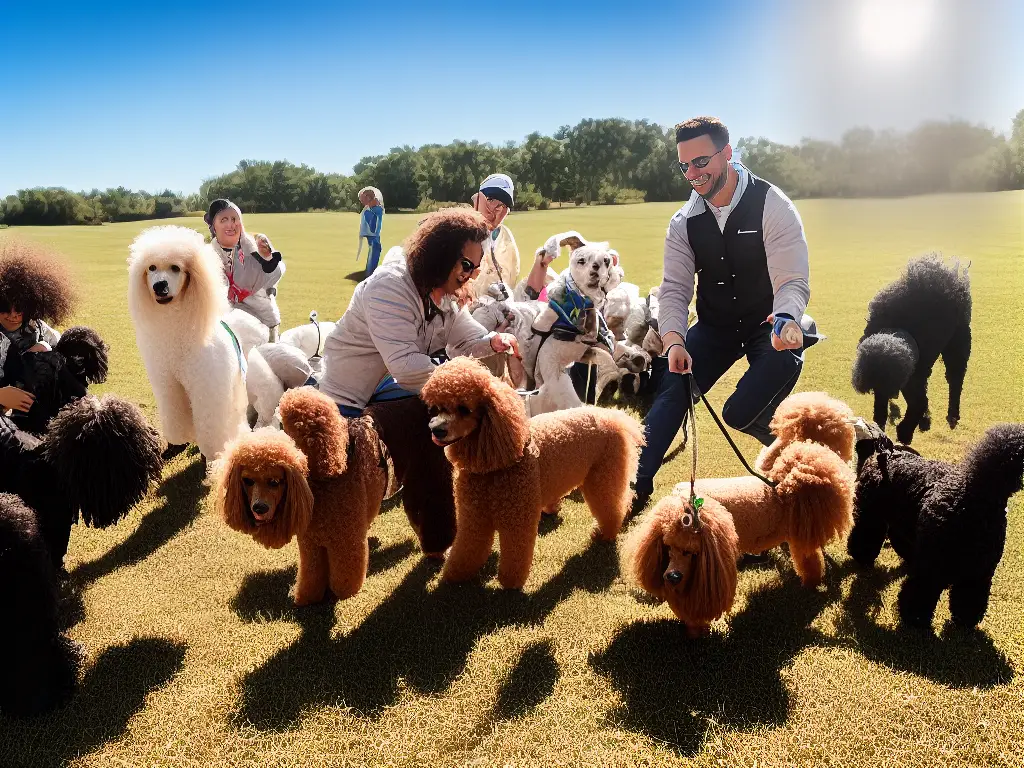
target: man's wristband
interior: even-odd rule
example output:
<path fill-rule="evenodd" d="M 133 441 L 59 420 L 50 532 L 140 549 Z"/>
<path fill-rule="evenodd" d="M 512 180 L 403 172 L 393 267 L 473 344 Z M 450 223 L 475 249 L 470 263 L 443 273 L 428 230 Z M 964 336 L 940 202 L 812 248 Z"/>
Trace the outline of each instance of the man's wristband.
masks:
<path fill-rule="evenodd" d="M 681 347 L 685 350 L 685 344 L 678 342 L 676 342 L 671 344 L 665 349 L 663 354 L 667 357 L 672 348 L 677 347 Z"/>

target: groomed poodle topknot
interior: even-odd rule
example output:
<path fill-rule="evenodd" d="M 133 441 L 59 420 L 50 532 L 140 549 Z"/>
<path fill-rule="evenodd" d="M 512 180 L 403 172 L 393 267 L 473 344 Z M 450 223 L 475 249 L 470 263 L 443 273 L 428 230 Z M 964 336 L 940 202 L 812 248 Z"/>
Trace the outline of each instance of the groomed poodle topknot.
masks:
<path fill-rule="evenodd" d="M 762 449 L 755 463 L 757 470 L 764 471 L 770 468 L 784 447 L 797 441 L 809 441 L 821 444 L 831 449 L 847 462 L 852 461 L 856 439 L 855 418 L 852 409 L 845 403 L 822 392 L 805 392 L 791 395 L 781 402 L 770 423 L 770 428 L 776 439 L 772 444 Z"/>
<path fill-rule="evenodd" d="M 852 372 L 852 382 L 856 392 L 874 392 L 874 420 L 884 431 L 888 417 L 889 403 L 902 392 L 908 408 L 896 431 L 898 441 L 909 445 L 918 426 L 924 431 L 930 428 L 927 386 L 934 364 L 942 356 L 949 385 L 947 421 L 951 429 L 959 423 L 961 394 L 971 349 L 971 323 L 972 303 L 968 273 L 955 261 L 947 266 L 937 254 L 910 260 L 900 278 L 880 290 L 869 303 L 867 323 L 858 346 Z"/>
<path fill-rule="evenodd" d="M 247 399 L 243 373 L 244 361 L 256 340 L 265 340 L 269 332 L 257 319 L 240 310 L 228 313 L 227 284 L 219 258 L 195 230 L 178 226 L 159 226 L 144 230 L 130 245 L 128 303 L 137 342 L 155 397 L 164 437 L 171 446 L 196 442 L 205 458 L 213 461 L 231 439 L 249 428 L 246 422 Z"/>
<path fill-rule="evenodd" d="M 102 399 L 86 396 L 63 408 L 51 422 L 46 433 L 41 439 L 18 429 L 10 420 L 0 417 L 0 492 L 16 493 L 37 515 L 41 532 L 54 567 L 60 569 L 67 550 L 71 527 L 80 514 L 84 524 L 102 528 L 116 523 L 144 497 L 151 483 L 159 479 L 162 468 L 160 436 L 136 406 L 113 395 L 105 395 Z"/>
<path fill-rule="evenodd" d="M 432 412 L 430 427 L 435 443 L 446 446 L 445 452 L 455 468 L 456 535 L 441 576 L 448 581 L 462 581 L 474 577 L 489 557 L 497 531 L 500 551 L 498 579 L 503 588 L 521 588 L 529 576 L 542 510 L 555 507 L 564 496 L 579 487 L 596 523 L 595 535 L 610 542 L 618 534 L 633 495 L 628 483 L 635 475 L 643 434 L 637 421 L 621 411 L 592 407 L 581 407 L 527 418 L 523 401 L 511 387 L 491 375 L 482 364 L 469 358 L 457 358 L 436 368 L 420 395 Z"/>
<path fill-rule="evenodd" d="M 1021 490 L 1024 479 L 1024 424 L 999 424 L 989 429 L 958 465 L 924 458 L 891 442 L 876 425 L 861 425 L 857 449 L 861 460 L 857 479 L 855 521 L 847 545 L 849 554 L 863 566 L 873 565 L 887 537 L 910 571 L 898 594 L 899 619 L 911 626 L 930 627 L 940 593 L 949 588 L 949 610 L 954 623 L 969 628 L 978 625 L 986 614 L 993 577 L 1004 550 L 1009 498 Z"/>
<path fill-rule="evenodd" d="M 345 420 L 331 399 L 308 386 L 287 391 L 281 400 L 280 411 L 284 433 L 268 428 L 238 438 L 227 447 L 219 472 L 216 501 L 224 521 L 234 529 L 247 534 L 268 548 L 281 548 L 296 536 L 300 553 L 298 576 L 292 595 L 297 606 L 324 601 L 328 589 L 340 600 L 356 595 L 364 581 L 369 559 L 368 532 L 385 496 L 395 493 L 394 472 L 385 449 L 368 418 Z"/>
<path fill-rule="evenodd" d="M 80 646 L 61 633 L 58 615 L 58 586 L 48 550 L 35 513 L 16 495 L 0 492 L 0 613 L 4 618 L 4 627 L 0 635 L 0 657 L 4 660 L 0 676 L 0 714 L 10 717 L 26 717 L 44 713 L 60 705 L 72 693 L 83 654 Z"/>
<path fill-rule="evenodd" d="M 668 601 L 675 614 L 686 623 L 691 634 L 698 635 L 707 631 L 707 623 L 730 610 L 737 583 L 737 554 L 758 553 L 787 541 L 795 570 L 805 586 L 815 586 L 823 582 L 825 567 L 822 547 L 846 533 L 851 525 L 855 474 L 839 455 L 825 446 L 810 442 L 795 442 L 782 449 L 766 476 L 778 484 L 774 489 L 753 476 L 696 481 L 696 492 L 704 504 L 696 517 L 689 503 L 690 483 L 679 483 L 672 495 L 642 517 L 622 547 L 623 568 L 640 587 Z"/>

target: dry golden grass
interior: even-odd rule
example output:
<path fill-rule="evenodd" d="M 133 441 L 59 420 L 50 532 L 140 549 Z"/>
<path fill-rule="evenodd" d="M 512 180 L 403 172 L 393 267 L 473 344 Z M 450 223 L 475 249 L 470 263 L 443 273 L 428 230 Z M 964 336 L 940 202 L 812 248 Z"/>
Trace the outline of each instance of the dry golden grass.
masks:
<path fill-rule="evenodd" d="M 581 504 L 567 501 L 560 519 L 545 522 L 530 580 L 522 594 L 497 590 L 492 567 L 480 585 L 441 586 L 436 568 L 420 558 L 400 507 L 385 512 L 374 525 L 370 575 L 360 595 L 336 605 L 297 610 L 288 603 L 297 550 L 267 551 L 228 529 L 209 512 L 194 452 L 169 463 L 162 486 L 124 522 L 106 532 L 75 528 L 68 563 L 72 576 L 65 607 L 70 635 L 86 647 L 88 658 L 79 690 L 66 709 L 27 723 L 0 719 L 0 766 L 150 766 L 517 766 L 554 765 L 905 766 L 1024 764 L 1024 498 L 1011 501 L 1008 541 L 986 620 L 975 634 L 946 630 L 943 600 L 932 637 L 898 630 L 893 608 L 903 571 L 889 549 L 872 573 L 854 571 L 841 544 L 831 547 L 827 585 L 816 591 L 799 587 L 785 554 L 742 573 L 738 604 L 705 641 L 689 642 L 667 608 L 647 602 L 620 582 L 613 545 L 589 543 L 589 518 Z M 807 201 L 800 204 L 812 249 L 813 312 L 830 339 L 809 351 L 800 389 L 825 389 L 867 414 L 871 403 L 851 390 L 848 370 L 870 296 L 911 256 L 934 248 L 972 261 L 975 349 L 967 376 L 961 427 L 951 433 L 940 419 L 914 442 L 927 456 L 955 458 L 994 421 L 1024 421 L 1024 305 L 1024 193 L 876 201 Z M 126 245 L 143 224 L 4 231 L 48 241 L 70 256 L 85 299 L 77 319 L 95 326 L 113 346 L 110 389 L 153 409 L 125 307 Z M 344 310 L 353 288 L 356 216 L 342 214 L 247 216 L 248 227 L 268 232 L 289 261 L 280 296 L 287 327 L 303 321 L 311 307 L 332 320 Z M 572 228 L 620 248 L 629 278 L 645 289 L 660 279 L 661 239 L 673 205 L 646 205 L 515 214 L 509 220 L 525 257 L 551 233 Z M 737 474 L 742 470 L 707 417 L 698 411 L 703 474 Z M 688 473 L 688 456 L 679 455 L 659 473 L 662 492 Z M 416 217 L 387 215 L 384 233 L 388 245 L 410 230 Z M 946 387 L 938 370 L 931 380 L 932 411 L 942 414 Z M 739 369 L 710 396 L 719 407 Z M 758 446 L 741 435 L 740 446 L 752 457 Z"/>

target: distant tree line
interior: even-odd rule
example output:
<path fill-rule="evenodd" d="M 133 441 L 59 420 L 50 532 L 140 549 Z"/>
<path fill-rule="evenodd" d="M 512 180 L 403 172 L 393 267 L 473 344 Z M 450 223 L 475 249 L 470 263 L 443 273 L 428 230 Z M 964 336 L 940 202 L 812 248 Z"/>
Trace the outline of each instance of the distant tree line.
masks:
<path fill-rule="evenodd" d="M 320 172 L 308 166 L 289 163 L 243 160 L 232 172 L 204 181 L 198 193 L 186 196 L 167 190 L 154 194 L 122 188 L 75 193 L 59 188 L 24 189 L 0 202 L 0 220 L 9 225 L 84 224 L 174 217 L 205 210 L 210 200 L 227 196 L 247 212 L 357 211 L 356 190 L 369 184 L 382 190 L 387 208 L 428 210 L 447 203 L 467 202 L 482 178 L 493 172 L 509 173 L 517 183 L 516 208 L 546 208 L 554 201 L 581 204 L 609 204 L 651 201 L 681 201 L 689 195 L 689 187 L 678 170 L 673 130 L 650 122 L 613 119 L 586 119 L 558 130 L 552 137 L 533 132 L 521 142 L 497 146 L 473 141 L 393 148 L 388 154 L 364 157 L 354 166 L 352 176 Z M 1024 109 L 1017 113 L 1009 138 L 989 128 L 957 120 L 925 123 L 908 133 L 853 128 L 838 143 L 806 139 L 797 145 L 779 144 L 763 137 L 745 137 L 733 141 L 741 160 L 754 172 L 777 184 L 792 198 L 897 196 L 926 193 L 1015 189 L 1024 187 Z"/>

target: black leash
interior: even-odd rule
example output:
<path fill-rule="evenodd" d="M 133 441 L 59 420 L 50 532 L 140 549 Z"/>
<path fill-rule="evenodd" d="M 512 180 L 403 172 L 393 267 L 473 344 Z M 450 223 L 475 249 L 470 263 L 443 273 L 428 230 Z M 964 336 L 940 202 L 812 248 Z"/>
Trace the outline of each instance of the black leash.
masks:
<path fill-rule="evenodd" d="M 726 427 L 722 422 L 706 398 L 703 392 L 700 392 L 700 398 L 737 457 L 749 474 L 757 478 L 773 489 L 777 487 L 778 483 L 767 478 L 751 467 L 733 440 Z M 689 378 L 689 386 L 690 418 L 692 423 L 694 416 L 692 392 L 694 387 L 692 374 L 686 374 Z M 696 444 L 694 444 L 694 463 L 696 463 Z M 692 432 L 695 439 L 696 433 L 695 427 Z"/>

